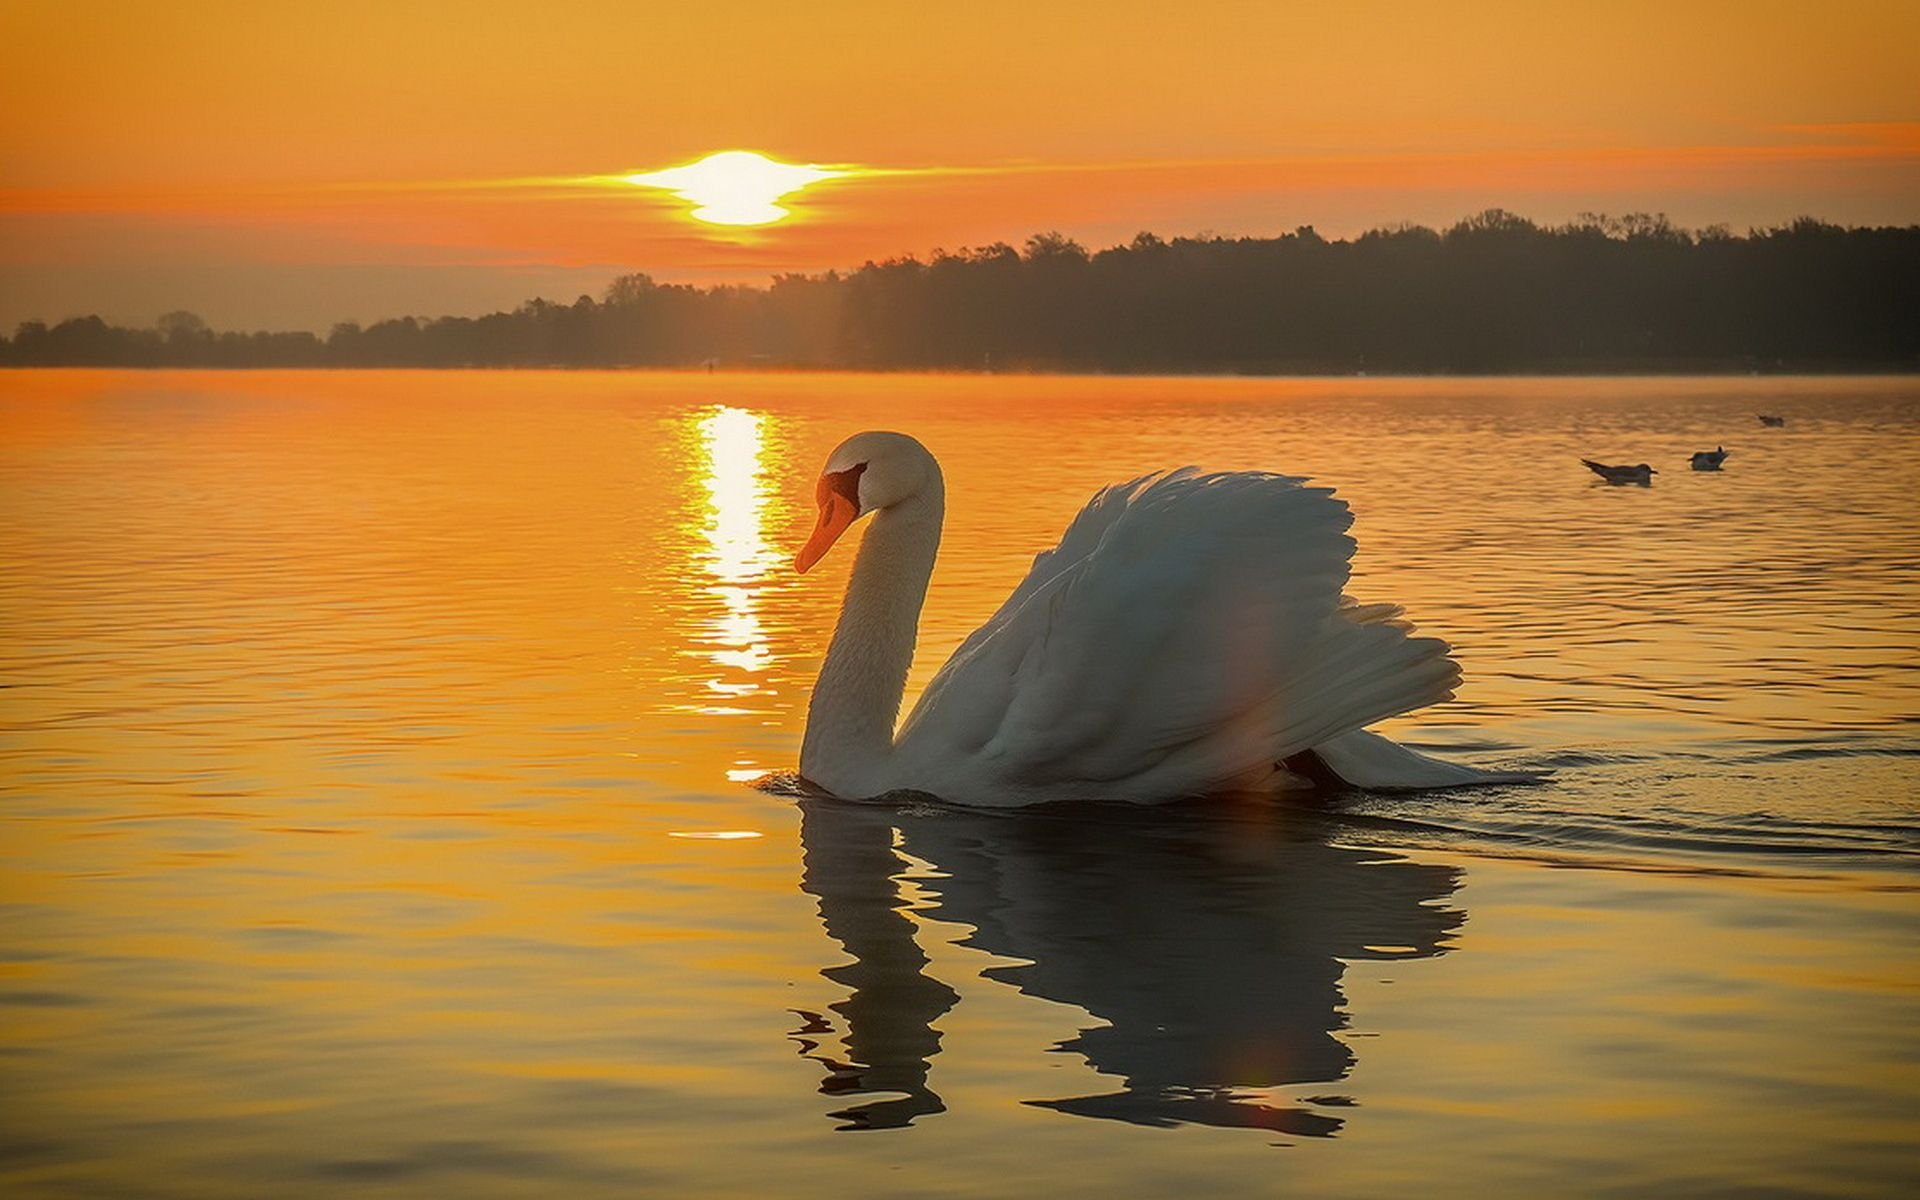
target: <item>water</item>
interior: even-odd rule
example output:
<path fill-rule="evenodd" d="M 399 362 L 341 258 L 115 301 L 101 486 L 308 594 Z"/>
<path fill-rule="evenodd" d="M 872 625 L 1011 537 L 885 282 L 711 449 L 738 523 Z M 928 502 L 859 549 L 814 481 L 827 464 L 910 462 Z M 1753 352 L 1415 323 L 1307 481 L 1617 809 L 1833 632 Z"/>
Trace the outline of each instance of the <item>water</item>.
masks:
<path fill-rule="evenodd" d="M 41 373 L 0 374 L 0 1185 L 11 1195 L 970 1195 L 1540 1193 L 1906 1193 L 1920 1176 L 1920 387 L 1913 379 L 1136 380 L 544 373 Z M 785 565 L 810 526 L 813 474 L 834 442 L 867 426 L 912 430 L 943 459 L 951 512 L 910 690 L 918 688 L 1099 484 L 1174 463 L 1282 469 L 1335 485 L 1357 510 L 1356 596 L 1395 602 L 1457 647 L 1467 678 L 1458 700 L 1386 727 L 1440 754 L 1558 771 L 1550 786 L 1409 797 L 981 814 L 818 805 L 746 782 L 794 766 L 804 708 L 851 554 L 799 579 Z M 1660 467 L 1652 488 L 1605 486 L 1579 468 L 1579 456 Z M 1687 472 L 1687 453 L 1725 443 L 1723 474 Z"/>

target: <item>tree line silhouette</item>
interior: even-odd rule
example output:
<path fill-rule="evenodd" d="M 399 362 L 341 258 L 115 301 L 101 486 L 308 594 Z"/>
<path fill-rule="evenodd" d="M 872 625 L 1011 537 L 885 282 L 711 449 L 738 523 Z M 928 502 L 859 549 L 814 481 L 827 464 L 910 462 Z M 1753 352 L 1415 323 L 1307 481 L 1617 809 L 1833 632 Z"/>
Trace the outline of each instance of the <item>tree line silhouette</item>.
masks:
<path fill-rule="evenodd" d="M 1004 243 L 868 263 L 854 271 L 777 275 L 767 287 L 661 285 L 643 273 L 618 277 L 598 300 L 584 295 L 569 305 L 534 299 L 507 313 L 338 324 L 323 338 L 308 332 L 216 332 L 191 312 L 166 313 L 152 329 L 117 328 L 92 315 L 55 324 L 27 321 L 0 342 L 0 364 L 234 367 L 764 366 L 1144 372 L 1465 372 L 1663 370 L 1920 369 L 1920 227 L 1843 227 L 1808 218 L 1735 236 L 1722 226 L 1691 232 L 1655 215 L 1590 216 L 1553 228 L 1492 209 L 1440 231 L 1408 224 L 1331 242 L 1307 226 L 1277 238 L 1159 237 L 1148 233 L 1096 253 L 1057 233 L 1036 234 L 1019 249 Z"/>

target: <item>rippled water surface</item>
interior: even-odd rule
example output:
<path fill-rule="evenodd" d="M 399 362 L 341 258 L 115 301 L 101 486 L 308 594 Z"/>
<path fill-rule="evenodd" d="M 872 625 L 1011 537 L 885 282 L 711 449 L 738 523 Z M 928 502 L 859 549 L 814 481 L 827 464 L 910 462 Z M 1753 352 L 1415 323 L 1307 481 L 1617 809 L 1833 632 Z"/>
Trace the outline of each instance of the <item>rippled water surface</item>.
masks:
<path fill-rule="evenodd" d="M 894 1195 L 1439 1194 L 1910 1194 L 1920 1175 L 1920 391 L 1915 379 L 1134 380 L 551 373 L 39 373 L 0 373 L 0 1185 L 10 1195 Z M 811 522 L 814 471 L 844 434 L 878 426 L 915 432 L 945 465 L 950 515 L 910 691 L 919 688 L 1100 484 L 1182 462 L 1312 474 L 1355 506 L 1356 596 L 1396 602 L 1456 647 L 1467 677 L 1457 700 L 1385 727 L 1439 754 L 1557 770 L 1549 785 L 1433 795 L 977 813 L 819 804 L 749 782 L 794 767 L 805 703 L 852 555 L 800 579 L 786 565 Z M 1659 467 L 1651 488 L 1606 486 L 1579 467 L 1581 456 Z M 1687 453 L 1725 444 L 1721 474 L 1688 472 Z"/>

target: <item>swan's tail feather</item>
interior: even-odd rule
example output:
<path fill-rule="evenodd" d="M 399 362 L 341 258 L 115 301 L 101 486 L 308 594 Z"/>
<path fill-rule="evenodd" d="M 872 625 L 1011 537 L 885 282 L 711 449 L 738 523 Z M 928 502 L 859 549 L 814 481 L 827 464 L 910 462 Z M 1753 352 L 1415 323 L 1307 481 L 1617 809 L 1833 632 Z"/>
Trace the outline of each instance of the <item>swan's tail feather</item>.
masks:
<path fill-rule="evenodd" d="M 1347 601 L 1336 611 L 1322 635 L 1285 672 L 1278 689 L 1235 718 L 1227 727 L 1174 748 L 1155 768 L 1145 785 L 1184 791 L 1207 790 L 1225 780 L 1239 778 L 1378 721 L 1450 698 L 1461 677 L 1444 640 L 1408 636 L 1410 628 L 1393 605 L 1359 605 Z"/>
<path fill-rule="evenodd" d="M 1266 749 L 1278 761 L 1348 731 L 1450 698 L 1461 677 L 1444 640 L 1409 636 L 1410 625 L 1399 619 L 1398 609 L 1389 605 L 1347 605 L 1343 606 L 1315 653 L 1292 674 L 1267 710 Z"/>
<path fill-rule="evenodd" d="M 1362 728 L 1334 737 L 1315 746 L 1312 752 L 1329 772 L 1349 786 L 1380 790 L 1441 788 L 1480 785 L 1539 782 L 1550 772 L 1484 770 L 1427 756 Z"/>

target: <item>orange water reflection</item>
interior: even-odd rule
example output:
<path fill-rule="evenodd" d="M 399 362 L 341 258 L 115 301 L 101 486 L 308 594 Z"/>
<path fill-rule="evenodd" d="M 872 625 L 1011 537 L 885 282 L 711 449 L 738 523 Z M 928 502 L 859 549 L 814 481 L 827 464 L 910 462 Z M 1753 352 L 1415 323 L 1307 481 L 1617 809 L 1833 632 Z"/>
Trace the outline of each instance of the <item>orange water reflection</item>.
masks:
<path fill-rule="evenodd" d="M 697 639 L 715 670 L 700 682 L 708 698 L 694 710 L 712 716 L 748 715 L 756 711 L 750 700 L 767 692 L 766 674 L 776 657 L 760 612 L 761 594 L 781 557 L 766 535 L 768 522 L 778 507 L 769 483 L 766 455 L 770 418 L 761 412 L 721 404 L 690 420 L 698 448 L 699 485 L 705 496 L 697 532 L 702 544 L 697 560 L 709 581 L 701 592 L 718 601 L 718 609 L 701 620 Z M 728 778 L 744 781 L 764 772 L 757 768 L 736 767 L 728 771 Z"/>
<path fill-rule="evenodd" d="M 1843 1191 L 1915 1176 L 1920 1053 L 1911 875 L 1850 873 L 1913 851 L 1914 612 L 1920 395 L 1911 380 L 1121 380 L 531 372 L 0 372 L 0 1062 L 0 1192 L 334 1195 L 370 1180 L 421 1194 L 758 1194 L 833 1197 L 898 1167 L 926 1193 L 961 1196 L 982 1176 L 1057 1195 L 1139 1191 L 1147 1179 L 1242 1195 L 1252 1180 L 1353 1197 L 1429 1188 L 1438 1162 L 1463 1191 L 1549 1195 L 1575 1170 L 1624 1190 Z M 909 428 L 941 456 L 952 504 L 914 672 L 920 686 L 1102 482 L 1183 461 L 1313 472 L 1355 503 L 1360 596 L 1393 601 L 1460 648 L 1467 678 L 1458 701 L 1396 723 L 1396 733 L 1476 755 L 1557 758 L 1559 779 L 1527 796 L 1405 798 L 1328 841 L 1250 819 L 1215 841 L 1007 818 L 807 812 L 728 777 L 794 766 L 805 700 L 853 555 L 796 580 L 785 565 L 823 456 L 852 429 Z M 1663 474 L 1649 490 L 1594 487 L 1575 451 L 1667 463 L 1722 439 L 1736 453 L 1721 475 Z M 947 1109 L 851 1151 L 820 1114 L 858 1107 L 873 1122 Z M 1597 852 L 1637 869 L 1546 870 L 1490 851 L 1592 865 Z M 1336 1120 L 1351 1137 L 1270 1139 L 1210 1123 L 1309 1133 Z M 834 1065 L 799 1060 L 781 1034 L 798 1027 Z M 1757 410 L 1791 413 L 1786 431 L 1741 433 Z"/>
<path fill-rule="evenodd" d="M 722 404 L 690 419 L 698 450 L 699 485 L 704 494 L 698 534 L 702 546 L 697 560 L 708 580 L 701 593 L 719 603 L 700 620 L 696 638 L 713 670 L 699 681 L 704 696 L 690 708 L 707 717 L 761 716 L 772 689 L 769 673 L 777 656 L 760 609 L 772 573 L 782 565 L 782 555 L 767 539 L 768 526 L 784 508 L 773 487 L 768 456 L 772 420 L 765 412 Z M 774 768 L 746 754 L 722 772 L 728 781 L 738 783 L 758 778 Z"/>
<path fill-rule="evenodd" d="M 764 415 L 744 409 L 722 406 L 697 420 L 706 471 L 700 482 L 707 494 L 707 519 L 702 531 L 708 546 L 704 564 L 715 582 L 706 590 L 721 600 L 725 613 L 709 623 L 707 640 L 714 663 L 751 675 L 764 671 L 773 659 L 757 610 L 757 587 L 779 558 L 763 534 L 769 498 L 762 459 Z M 708 681 L 708 688 L 724 696 L 745 697 L 760 690 L 756 681 L 717 677 Z"/>

